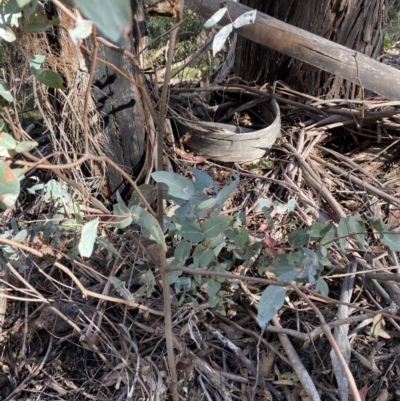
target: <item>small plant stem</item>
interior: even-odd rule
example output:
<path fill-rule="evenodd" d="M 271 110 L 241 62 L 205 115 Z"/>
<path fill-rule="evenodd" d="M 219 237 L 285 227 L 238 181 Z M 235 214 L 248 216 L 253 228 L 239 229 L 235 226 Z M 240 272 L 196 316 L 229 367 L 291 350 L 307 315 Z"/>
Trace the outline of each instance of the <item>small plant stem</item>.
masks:
<path fill-rule="evenodd" d="M 175 50 L 176 39 L 182 17 L 183 4 L 183 0 L 176 0 L 175 4 L 176 18 L 176 22 L 170 34 L 170 40 L 163 86 L 159 108 L 159 115 L 160 123 L 158 127 L 157 144 L 157 171 L 163 171 L 163 154 L 164 138 L 166 134 L 166 127 L 165 116 L 167 108 L 167 100 L 172 70 L 172 66 Z M 170 289 L 167 270 L 166 253 L 160 244 L 160 269 L 162 281 L 165 318 L 165 333 L 168 361 L 171 378 L 170 390 L 173 401 L 179 401 L 179 397 L 177 385 L 177 376 L 174 352 L 172 325 L 171 300 Z M 163 231 L 163 183 L 157 183 L 157 216 L 160 227 Z"/>

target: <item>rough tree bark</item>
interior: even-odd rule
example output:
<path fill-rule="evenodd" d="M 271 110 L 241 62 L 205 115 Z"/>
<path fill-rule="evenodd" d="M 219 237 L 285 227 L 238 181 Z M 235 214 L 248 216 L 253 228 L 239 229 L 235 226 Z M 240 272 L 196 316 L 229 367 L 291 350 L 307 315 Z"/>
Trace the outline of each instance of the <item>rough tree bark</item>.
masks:
<path fill-rule="evenodd" d="M 146 123 L 146 114 L 139 89 L 130 83 L 110 66 L 98 62 L 94 80 L 94 87 L 93 94 L 104 123 L 104 130 L 107 141 L 105 145 L 105 154 L 134 177 L 138 174 L 142 165 L 145 152 L 145 145 L 146 132 L 149 128 Z M 131 0 L 133 18 L 130 49 L 134 53 L 138 53 L 141 47 L 141 42 L 146 36 L 142 0 Z M 107 60 L 129 76 L 135 79 L 135 71 L 129 59 L 99 43 L 98 57 Z M 123 179 L 116 170 L 109 168 L 107 173 L 109 189 L 112 193 L 117 189 L 123 189 Z"/>
<path fill-rule="evenodd" d="M 364 1 L 354 0 L 283 0 L 279 1 L 271 0 L 241 0 L 241 3 L 295 26 L 375 58 L 380 55 L 383 44 L 383 24 L 386 17 L 385 8 L 385 0 Z M 357 88 L 352 84 L 338 77 L 333 76 L 311 66 L 288 57 L 243 38 L 239 37 L 235 69 L 238 76 L 249 82 L 256 82 L 260 84 L 281 80 L 296 90 L 316 96 L 323 95 L 330 97 L 343 97 L 354 98 L 357 94 Z"/>
<path fill-rule="evenodd" d="M 84 101 L 92 58 L 70 39 L 66 30 L 55 26 L 46 31 L 34 33 L 26 31 L 22 28 L 16 30 L 18 40 L 9 45 L 9 54 L 13 60 L 12 65 L 19 65 L 21 71 L 29 70 L 28 61 L 33 54 L 46 54 L 45 67 L 57 72 L 64 78 L 65 91 L 52 90 L 39 83 L 35 83 L 44 114 L 47 118 L 53 150 L 61 153 L 57 160 L 53 158 L 52 163 L 71 163 L 78 159 L 83 150 L 83 125 Z M 135 178 L 142 166 L 146 148 L 146 137 L 149 122 L 139 89 L 119 74 L 110 66 L 98 60 L 92 90 L 92 96 L 89 106 L 89 152 L 94 155 L 106 155 Z M 113 194 L 117 188 L 124 190 L 123 179 L 117 171 L 102 164 L 87 162 L 78 169 L 64 170 L 67 176 L 77 182 L 84 182 L 89 190 L 101 192 L 106 196 Z M 140 49 L 142 38 L 146 36 L 143 13 L 142 0 L 130 0 L 133 16 L 130 49 L 134 54 Z M 114 65 L 135 81 L 135 71 L 130 61 L 120 54 L 99 43 L 98 57 Z M 49 19 L 55 16 L 60 17 L 63 28 L 73 28 L 74 22 L 49 2 L 45 9 Z M 92 43 L 88 39 L 84 44 L 90 48 Z M 17 58 L 24 60 L 18 64 Z"/>

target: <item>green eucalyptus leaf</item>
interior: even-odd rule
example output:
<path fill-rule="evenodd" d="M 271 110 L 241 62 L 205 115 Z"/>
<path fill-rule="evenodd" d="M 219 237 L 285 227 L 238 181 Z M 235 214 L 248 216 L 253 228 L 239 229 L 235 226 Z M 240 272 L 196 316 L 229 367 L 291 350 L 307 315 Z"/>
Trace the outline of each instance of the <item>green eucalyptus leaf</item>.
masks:
<path fill-rule="evenodd" d="M 293 212 L 295 209 L 296 204 L 296 200 L 294 198 L 290 199 L 287 203 L 288 211 L 287 209 L 288 213 L 289 213 Z"/>
<path fill-rule="evenodd" d="M 128 227 L 132 222 L 133 221 L 130 209 L 124 204 L 118 203 L 113 205 L 113 210 L 115 215 L 117 215 L 108 223 L 116 227 L 122 229 Z"/>
<path fill-rule="evenodd" d="M 111 1 L 97 0 L 75 0 L 75 3 L 86 17 L 90 20 L 94 22 L 101 33 L 113 42 L 115 42 L 121 45 L 125 45 L 124 37 L 130 32 L 132 24 L 132 17 L 131 4 L 129 0 L 115 0 Z"/>
<path fill-rule="evenodd" d="M 197 181 L 202 183 L 206 186 L 213 186 L 214 184 L 214 182 L 210 175 L 200 170 L 193 168 L 190 169 L 190 170 L 195 177 Z"/>
<path fill-rule="evenodd" d="M 0 84 L 0 96 L 2 96 L 5 100 L 9 102 L 13 102 L 14 100 L 14 98 L 11 93 L 7 90 L 3 84 Z"/>
<path fill-rule="evenodd" d="M 85 224 L 82 228 L 81 239 L 78 246 L 79 252 L 82 257 L 91 257 L 93 250 L 95 241 L 97 237 L 97 231 L 99 223 L 99 218 L 95 218 L 97 219 L 92 220 Z"/>
<path fill-rule="evenodd" d="M 321 241 L 331 229 L 332 229 L 333 225 L 332 223 L 314 223 L 309 229 L 310 240 L 315 241 Z"/>
<path fill-rule="evenodd" d="M 253 24 L 256 18 L 257 10 L 253 10 L 246 12 L 239 16 L 233 23 L 233 27 L 236 29 L 251 24 Z"/>
<path fill-rule="evenodd" d="M 186 260 L 189 256 L 191 251 L 191 243 L 186 240 L 182 240 L 176 247 L 174 253 L 174 257 L 179 263 L 184 264 Z"/>
<path fill-rule="evenodd" d="M 232 218 L 225 216 L 218 216 L 218 217 L 204 221 L 201 225 L 204 235 L 205 238 L 210 239 L 214 238 L 219 235 L 228 227 L 232 220 Z"/>
<path fill-rule="evenodd" d="M 281 287 L 270 285 L 264 290 L 262 294 L 259 302 L 257 320 L 260 327 L 264 326 L 267 323 L 274 317 L 276 316 L 279 309 L 283 306 L 285 299 L 285 289 Z"/>
<path fill-rule="evenodd" d="M 17 141 L 15 141 L 13 137 L 10 134 L 6 133 L 2 132 L 4 133 L 0 133 L 0 148 L 9 149 L 15 149 L 15 148 L 17 145 Z"/>
<path fill-rule="evenodd" d="M 110 275 L 109 279 L 114 288 L 121 296 L 123 298 L 133 303 L 135 302 L 135 298 L 133 294 L 127 289 L 125 285 L 126 285 L 125 281 L 122 281 L 116 277 Z"/>
<path fill-rule="evenodd" d="M 317 281 L 316 286 L 316 290 L 322 294 L 320 295 L 326 296 L 326 298 L 329 294 L 329 287 L 325 280 L 321 278 L 320 277 Z"/>
<path fill-rule="evenodd" d="M 364 241 L 365 243 L 365 233 L 366 229 L 364 223 L 361 218 L 362 217 L 358 216 L 354 215 L 355 216 L 349 216 L 347 220 L 350 232 L 355 236 L 359 245 L 360 249 L 364 250 L 365 248 Z"/>
<path fill-rule="evenodd" d="M 201 268 L 206 268 L 210 265 L 212 260 L 214 257 L 214 252 L 213 250 L 208 248 L 202 244 L 198 244 L 193 253 L 193 266 L 196 268 L 200 267 Z"/>
<path fill-rule="evenodd" d="M 120 256 L 117 250 L 116 249 L 106 238 L 99 236 L 97 239 L 97 241 L 100 246 L 100 248 L 104 248 L 105 249 L 113 254 L 118 257 Z"/>
<path fill-rule="evenodd" d="M 13 31 L 8 27 L 4 25 L 0 24 L 0 37 L 6 41 L 11 43 L 12 42 L 16 40 L 16 37 Z"/>
<path fill-rule="evenodd" d="M 160 226 L 154 216 L 153 216 L 148 212 L 144 209 L 138 206 L 132 206 L 130 209 L 133 222 L 148 230 L 151 235 L 150 238 L 157 242 L 166 252 L 166 247 L 164 235 L 162 231 Z"/>
<path fill-rule="evenodd" d="M 21 242 L 25 240 L 28 234 L 28 231 L 26 229 L 22 229 L 24 230 L 20 230 L 13 238 L 13 241 Z"/>
<path fill-rule="evenodd" d="M 269 210 L 272 205 L 271 201 L 268 199 L 259 199 L 259 204 L 265 217 L 270 228 L 274 231 L 275 227 L 271 214 L 269 212 Z"/>
<path fill-rule="evenodd" d="M 54 200 L 65 199 L 63 200 L 67 203 L 70 201 L 71 197 L 68 185 L 64 182 L 61 184 L 57 181 L 53 179 L 49 181 L 48 182 L 45 187 L 45 201 L 47 202 L 53 199 Z"/>
<path fill-rule="evenodd" d="M 178 174 L 169 172 L 160 171 L 152 173 L 152 177 L 155 181 L 159 183 L 163 183 L 167 188 L 167 194 L 172 197 L 185 200 L 190 200 L 196 192 L 193 181 L 190 180 Z"/>
<path fill-rule="evenodd" d="M 214 198 L 210 198 L 200 203 L 196 206 L 195 211 L 203 211 L 208 209 L 213 208 L 219 203 L 217 199 L 218 198 L 212 197 Z"/>
<path fill-rule="evenodd" d="M 221 29 L 215 36 L 213 42 L 213 57 L 221 50 L 233 29 L 233 24 L 231 23 L 221 28 Z"/>
<path fill-rule="evenodd" d="M 175 282 L 174 284 L 176 293 L 185 292 L 189 291 L 191 288 L 192 284 L 192 280 L 188 277 L 179 277 Z"/>
<path fill-rule="evenodd" d="M 171 271 L 173 272 L 168 272 L 168 281 L 169 285 L 171 285 L 175 283 L 182 274 L 182 272 L 180 271 Z"/>
<path fill-rule="evenodd" d="M 295 249 L 301 248 L 302 247 L 308 244 L 309 240 L 309 236 L 308 231 L 307 229 L 297 229 L 289 233 L 288 237 L 288 241 L 291 247 Z"/>
<path fill-rule="evenodd" d="M 25 26 L 26 31 L 31 32 L 39 32 L 44 31 L 50 29 L 53 25 L 51 21 L 49 20 L 45 14 L 39 11 L 30 14 L 28 18 L 28 22 Z"/>
<path fill-rule="evenodd" d="M 37 147 L 38 145 L 38 143 L 34 141 L 25 141 L 21 142 L 18 142 L 15 149 L 16 153 L 19 153 L 28 152 Z"/>
<path fill-rule="evenodd" d="M 38 81 L 51 88 L 60 89 L 66 89 L 63 84 L 63 80 L 61 76 L 57 73 L 47 69 L 43 69 L 39 68 L 40 69 L 32 69 L 31 71 L 32 73 Z"/>
<path fill-rule="evenodd" d="M 339 239 L 339 243 L 342 253 L 345 253 L 346 251 L 347 238 L 350 236 L 350 231 L 347 218 L 341 218 L 339 222 L 337 230 Z"/>
<path fill-rule="evenodd" d="M 319 273 L 320 267 L 317 254 L 313 251 L 309 249 L 304 249 L 303 257 L 301 259 L 298 266 L 308 272 L 308 279 L 309 283 L 315 283 L 317 276 Z"/>
<path fill-rule="evenodd" d="M 193 242 L 197 243 L 203 240 L 203 233 L 198 223 L 183 223 L 181 227 L 178 231 L 178 234 L 187 240 L 191 242 Z"/>
<path fill-rule="evenodd" d="M 213 297 L 214 296 L 220 291 L 221 287 L 221 283 L 218 282 L 213 279 L 209 279 L 207 283 L 203 286 L 209 297 Z"/>
<path fill-rule="evenodd" d="M 219 305 L 222 300 L 221 296 L 218 295 L 220 294 L 218 294 L 211 297 L 209 297 L 208 302 L 208 306 L 211 308 L 215 308 Z"/>
<path fill-rule="evenodd" d="M 234 191 L 240 181 L 238 176 L 237 175 L 233 175 L 234 179 L 228 186 L 224 188 L 218 193 L 216 198 L 221 205 L 226 202 L 226 201 Z"/>
<path fill-rule="evenodd" d="M 32 70 L 30 71 L 39 69 L 44 61 L 46 56 L 43 54 L 36 54 L 38 55 L 33 55 L 30 60 L 30 68 Z"/>
<path fill-rule="evenodd" d="M 8 23 L 7 15 L 12 15 L 20 12 L 22 8 L 21 6 L 20 8 L 20 2 L 23 0 L 14 0 L 4 1 L 4 0 L 0 2 L 0 14 Z"/>
<path fill-rule="evenodd" d="M 274 202 L 273 205 L 274 210 L 279 214 L 282 215 L 286 214 L 288 211 L 288 205 L 283 203 L 278 202 Z"/>
<path fill-rule="evenodd" d="M 390 230 L 386 230 L 381 237 L 381 242 L 385 245 L 391 250 L 396 252 L 400 252 L 400 234 Z"/>
<path fill-rule="evenodd" d="M 219 22 L 225 14 L 228 8 L 224 7 L 222 8 L 221 8 L 208 19 L 204 24 L 204 28 L 206 29 L 210 28 Z"/>
<path fill-rule="evenodd" d="M 118 203 L 113 205 L 113 209 L 115 214 L 119 216 L 123 216 L 130 215 L 131 212 L 129 208 L 123 203 Z"/>
<path fill-rule="evenodd" d="M 68 30 L 69 35 L 74 44 L 78 44 L 80 40 L 85 39 L 91 35 L 93 27 L 93 23 L 91 21 L 85 20 L 78 20 L 74 28 Z"/>
<path fill-rule="evenodd" d="M 367 216 L 366 217 L 367 219 L 374 229 L 378 231 L 378 233 L 382 236 L 384 231 L 386 230 L 386 226 L 381 219 L 375 219 L 371 217 Z"/>

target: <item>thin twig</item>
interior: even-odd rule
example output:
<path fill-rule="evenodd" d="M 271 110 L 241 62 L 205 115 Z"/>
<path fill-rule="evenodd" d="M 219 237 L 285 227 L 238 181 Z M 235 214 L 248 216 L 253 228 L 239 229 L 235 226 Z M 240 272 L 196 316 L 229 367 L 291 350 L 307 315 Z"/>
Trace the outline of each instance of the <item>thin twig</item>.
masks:
<path fill-rule="evenodd" d="M 166 127 L 165 116 L 167 105 L 167 97 L 169 89 L 169 85 L 177 35 L 182 18 L 183 10 L 183 0 L 176 0 L 174 5 L 176 14 L 176 22 L 170 34 L 170 40 L 167 58 L 165 75 L 163 88 L 160 101 L 159 112 L 160 126 L 158 127 L 157 140 L 157 160 L 156 171 L 163 171 L 163 161 L 164 139 L 166 132 Z M 171 378 L 170 390 L 173 401 L 179 401 L 178 386 L 177 388 L 178 381 L 174 353 L 171 304 L 170 294 L 171 290 L 168 277 L 167 269 L 166 252 L 160 244 L 160 270 L 163 288 L 163 293 L 165 316 L 165 337 L 167 350 L 168 362 Z M 157 183 L 157 213 L 158 223 L 163 231 L 163 183 Z"/>
<path fill-rule="evenodd" d="M 154 310 L 150 308 L 140 304 L 126 300 L 103 295 L 86 289 L 78 279 L 71 271 L 70 269 L 60 263 L 55 261 L 51 261 L 53 265 L 60 269 L 70 277 L 77 286 L 82 293 L 84 298 L 91 297 L 117 303 L 121 303 L 131 307 L 141 309 L 143 310 L 159 316 L 165 316 L 164 312 Z M 43 253 L 35 249 L 15 241 L 9 240 L 4 238 L 0 238 L 0 242 L 14 247 L 22 249 L 34 255 L 44 259 L 49 260 Z M 28 283 L 24 280 L 23 280 L 24 284 L 30 288 L 42 298 L 44 302 L 48 303 L 48 301 L 43 297 Z M 22 278 L 19 274 L 17 276 L 20 280 Z M 14 268 L 13 274 L 17 273 Z"/>
<path fill-rule="evenodd" d="M 334 351 L 337 357 L 348 380 L 351 393 L 355 401 L 362 401 L 359 393 L 353 376 L 333 336 L 330 327 L 327 325 L 323 316 L 313 302 L 309 298 L 308 296 L 302 293 L 296 285 L 291 284 L 292 289 L 303 299 L 306 301 L 313 310 L 319 319 L 321 323 L 321 328 L 323 332 L 326 336 Z"/>
<path fill-rule="evenodd" d="M 89 125 L 88 121 L 89 109 L 89 105 L 91 97 L 92 89 L 92 85 L 96 69 L 97 62 L 98 46 L 98 42 L 96 38 L 96 28 L 94 24 L 92 27 L 92 39 L 93 45 L 91 65 L 85 96 L 84 103 L 83 119 L 84 137 L 84 148 L 85 154 L 89 154 Z"/>

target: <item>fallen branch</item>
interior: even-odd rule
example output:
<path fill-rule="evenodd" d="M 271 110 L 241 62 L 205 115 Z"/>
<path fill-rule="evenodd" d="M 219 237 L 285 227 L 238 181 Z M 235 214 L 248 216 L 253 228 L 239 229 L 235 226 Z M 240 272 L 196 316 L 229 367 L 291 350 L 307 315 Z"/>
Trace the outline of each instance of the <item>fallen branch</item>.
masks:
<path fill-rule="evenodd" d="M 389 99 L 400 100 L 400 71 L 383 64 L 351 49 L 335 43 L 311 33 L 278 20 L 258 11 L 257 16 L 254 23 L 235 30 L 238 34 L 248 39 L 328 72 L 342 77 L 358 85 L 362 82 L 363 87 L 380 94 Z M 198 9 L 197 13 L 206 18 L 210 17 L 220 8 L 220 3 L 213 0 L 186 0 L 185 5 L 192 10 Z M 225 2 L 229 12 L 229 17 L 226 13 L 219 24 L 223 26 L 230 22 L 251 9 L 241 4 L 229 0 Z"/>

